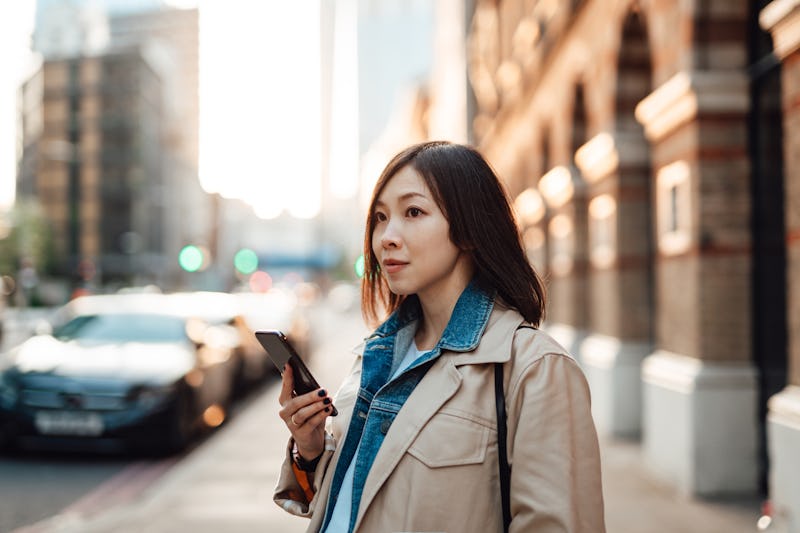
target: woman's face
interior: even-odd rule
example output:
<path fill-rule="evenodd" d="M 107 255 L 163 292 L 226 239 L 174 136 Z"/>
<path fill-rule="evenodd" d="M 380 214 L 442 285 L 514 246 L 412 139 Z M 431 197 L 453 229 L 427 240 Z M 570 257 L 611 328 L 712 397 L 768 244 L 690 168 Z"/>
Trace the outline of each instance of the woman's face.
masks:
<path fill-rule="evenodd" d="M 377 199 L 373 213 L 372 249 L 380 265 L 381 272 L 393 293 L 400 295 L 418 294 L 421 298 L 443 296 L 449 290 L 460 292 L 463 288 L 463 280 L 469 281 L 471 265 L 467 255 L 459 250 L 450 240 L 449 223 L 435 201 L 423 178 L 410 166 L 406 166 L 388 181 Z"/>

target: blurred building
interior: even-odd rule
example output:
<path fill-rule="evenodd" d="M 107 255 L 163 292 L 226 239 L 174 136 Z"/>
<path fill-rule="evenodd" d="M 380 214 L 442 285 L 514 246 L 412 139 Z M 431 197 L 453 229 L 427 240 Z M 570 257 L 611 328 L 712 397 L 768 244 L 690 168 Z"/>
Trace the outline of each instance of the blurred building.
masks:
<path fill-rule="evenodd" d="M 768 494 L 793 531 L 800 531 L 800 329 L 800 217 L 800 134 L 797 103 L 800 71 L 800 5 L 797 0 L 694 2 L 638 0 L 478 0 L 463 3 L 472 15 L 466 42 L 469 79 L 475 99 L 470 133 L 504 180 L 515 202 L 528 255 L 548 283 L 549 303 L 546 326 L 578 357 L 592 386 L 594 415 L 601 434 L 641 440 L 642 453 L 653 474 L 690 495 Z"/>
<path fill-rule="evenodd" d="M 367 200 L 373 185 L 386 163 L 397 153 L 412 144 L 431 139 L 446 139 L 458 142 L 467 142 L 471 137 L 471 124 L 474 113 L 474 96 L 467 79 L 466 48 L 467 29 L 474 9 L 471 2 L 460 0 L 441 0 L 430 6 L 436 8 L 426 13 L 435 24 L 437 29 L 427 42 L 425 54 L 429 56 L 426 71 L 429 75 L 410 77 L 397 84 L 396 95 L 392 100 L 392 109 L 378 136 L 374 138 L 362 156 L 363 191 Z"/>
<path fill-rule="evenodd" d="M 211 200 L 201 189 L 197 178 L 198 50 L 198 10 L 161 10 L 153 3 L 39 0 L 33 44 L 44 60 L 40 69 L 21 89 L 20 110 L 22 124 L 18 195 L 37 197 L 44 207 L 56 234 L 56 274 L 74 279 L 99 283 L 155 283 L 173 287 L 182 281 L 176 258 L 181 247 L 190 243 L 211 245 L 216 239 Z"/>
<path fill-rule="evenodd" d="M 116 46 L 141 46 L 154 51 L 163 85 L 163 131 L 160 141 L 163 149 L 162 168 L 165 177 L 160 195 L 164 217 L 163 234 L 167 276 L 163 280 L 167 286 L 192 284 L 177 268 L 177 256 L 185 245 L 198 244 L 207 248 L 211 256 L 215 280 L 206 280 L 217 288 L 225 283 L 222 279 L 229 270 L 219 269 L 223 254 L 219 247 L 224 201 L 219 196 L 207 194 L 201 187 L 198 180 L 199 128 L 199 15 L 197 9 L 158 9 L 152 4 L 161 3 L 154 0 L 132 2 L 123 0 L 104 0 L 110 13 L 109 24 L 110 41 Z"/>
<path fill-rule="evenodd" d="M 324 242 L 333 242 L 342 246 L 345 258 L 352 263 L 362 251 L 365 205 L 382 168 L 396 151 L 396 147 L 407 144 L 405 133 L 397 135 L 398 131 L 407 127 L 406 106 L 423 109 L 413 102 L 419 97 L 424 100 L 427 89 L 424 85 L 431 74 L 435 34 L 434 27 L 435 3 L 425 0 L 321 0 L 322 112 L 323 224 L 320 233 Z"/>
<path fill-rule="evenodd" d="M 43 207 L 55 233 L 57 272 L 63 276 L 91 277 L 97 269 L 105 279 L 128 279 L 140 271 L 157 272 L 162 269 L 164 211 L 160 195 L 163 189 L 162 152 L 159 140 L 162 127 L 161 84 L 158 76 L 137 48 L 98 56 L 44 61 L 40 70 L 21 87 L 23 105 L 22 126 L 23 150 L 19 174 L 18 196 L 35 196 Z"/>

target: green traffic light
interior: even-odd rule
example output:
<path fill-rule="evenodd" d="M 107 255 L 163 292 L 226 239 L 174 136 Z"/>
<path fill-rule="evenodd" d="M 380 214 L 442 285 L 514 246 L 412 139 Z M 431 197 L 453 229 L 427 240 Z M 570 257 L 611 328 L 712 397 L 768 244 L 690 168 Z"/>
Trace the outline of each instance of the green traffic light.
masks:
<path fill-rule="evenodd" d="M 364 277 L 365 267 L 365 259 L 362 253 L 355 261 L 354 268 L 356 275 L 360 278 Z"/>
<path fill-rule="evenodd" d="M 259 263 L 257 254 L 252 249 L 242 248 L 234 255 L 234 266 L 237 271 L 245 275 L 251 274 L 257 270 Z"/>
<path fill-rule="evenodd" d="M 197 245 L 187 245 L 181 249 L 178 259 L 179 264 L 182 269 L 188 272 L 196 272 L 202 267 L 204 260 L 203 252 Z"/>

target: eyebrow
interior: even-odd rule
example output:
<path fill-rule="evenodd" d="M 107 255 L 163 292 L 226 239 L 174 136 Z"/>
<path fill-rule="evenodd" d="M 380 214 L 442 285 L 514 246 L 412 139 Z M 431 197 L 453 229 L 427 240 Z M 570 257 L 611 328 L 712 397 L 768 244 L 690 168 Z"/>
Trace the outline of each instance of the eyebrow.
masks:
<path fill-rule="evenodd" d="M 412 191 L 402 195 L 397 199 L 400 201 L 404 201 L 414 197 L 419 197 L 424 199 L 428 199 L 428 197 L 421 193 Z M 375 205 L 386 205 L 386 203 L 377 198 Z"/>

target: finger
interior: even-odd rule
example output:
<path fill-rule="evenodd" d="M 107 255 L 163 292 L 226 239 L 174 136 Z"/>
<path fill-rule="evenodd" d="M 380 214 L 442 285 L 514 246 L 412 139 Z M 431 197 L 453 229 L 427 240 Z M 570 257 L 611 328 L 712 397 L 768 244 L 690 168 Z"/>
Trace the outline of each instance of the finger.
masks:
<path fill-rule="evenodd" d="M 304 421 L 304 424 L 310 427 L 315 428 L 319 426 L 324 424 L 326 418 L 331 416 L 332 407 L 326 404 L 325 407 Z"/>
<path fill-rule="evenodd" d="M 290 400 L 292 399 L 293 383 L 293 376 L 291 367 L 287 364 L 284 368 L 282 375 L 282 384 L 281 391 L 279 395 L 279 403 L 283 406 Z"/>
<path fill-rule="evenodd" d="M 325 403 L 325 400 L 320 400 L 297 410 L 288 417 L 288 422 L 296 427 L 302 426 L 309 422 L 314 420 L 319 413 L 326 413 L 325 408 L 328 414 L 331 412 L 330 403 Z"/>
<path fill-rule="evenodd" d="M 286 408 L 291 412 L 295 412 L 319 402 L 324 402 L 325 400 L 329 400 L 326 389 L 318 389 L 305 394 L 291 398 L 284 406 Z M 312 411 L 316 412 L 317 408 Z"/>

